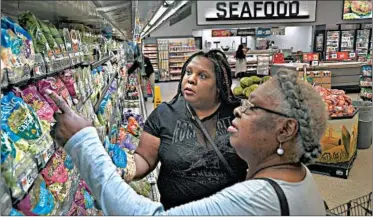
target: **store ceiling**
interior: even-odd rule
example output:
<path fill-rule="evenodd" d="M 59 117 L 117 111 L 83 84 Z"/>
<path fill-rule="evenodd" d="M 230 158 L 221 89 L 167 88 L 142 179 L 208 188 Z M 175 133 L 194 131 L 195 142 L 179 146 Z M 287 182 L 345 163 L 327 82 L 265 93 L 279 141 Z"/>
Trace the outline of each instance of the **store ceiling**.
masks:
<path fill-rule="evenodd" d="M 123 34 L 126 38 L 130 37 L 132 32 L 133 16 L 132 1 L 34 1 L 27 1 L 9 0 L 7 1 L 1 1 L 1 9 L 4 14 L 17 19 L 18 14 L 24 11 L 29 11 L 36 15 L 40 20 L 48 20 L 55 24 L 63 22 L 70 23 L 81 23 L 86 25 L 93 29 L 99 30 L 108 25 L 113 26 L 119 30 L 113 32 L 113 34 L 119 36 Z"/>

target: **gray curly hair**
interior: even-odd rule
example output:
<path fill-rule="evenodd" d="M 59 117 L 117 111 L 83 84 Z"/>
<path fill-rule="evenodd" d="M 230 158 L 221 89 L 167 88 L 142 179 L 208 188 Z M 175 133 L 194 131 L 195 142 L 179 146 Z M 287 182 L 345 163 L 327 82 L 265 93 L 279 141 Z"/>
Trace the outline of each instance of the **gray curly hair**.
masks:
<path fill-rule="evenodd" d="M 311 163 L 320 156 L 322 149 L 321 150 L 320 140 L 326 129 L 327 121 L 328 118 L 325 104 L 318 92 L 315 91 L 311 85 L 299 79 L 296 72 L 282 69 L 276 73 L 275 80 L 277 87 L 271 92 L 277 92 L 271 96 L 280 102 L 277 109 L 282 112 L 297 120 L 299 129 L 297 137 L 297 148 L 292 160 L 307 164 Z"/>

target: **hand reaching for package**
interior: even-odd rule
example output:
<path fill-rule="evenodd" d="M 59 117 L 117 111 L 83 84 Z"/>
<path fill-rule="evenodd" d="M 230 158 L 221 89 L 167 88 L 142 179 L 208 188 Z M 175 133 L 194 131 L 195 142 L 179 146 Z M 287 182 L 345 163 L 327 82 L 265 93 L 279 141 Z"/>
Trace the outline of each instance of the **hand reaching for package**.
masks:
<path fill-rule="evenodd" d="M 67 104 L 62 98 L 55 93 L 47 89 L 47 92 L 51 99 L 55 102 L 58 107 L 60 111 L 54 113 L 54 117 L 57 123 L 53 127 L 51 134 L 56 141 L 59 145 L 64 146 L 68 140 L 78 132 L 84 128 L 92 126 L 91 122 L 75 113 Z"/>

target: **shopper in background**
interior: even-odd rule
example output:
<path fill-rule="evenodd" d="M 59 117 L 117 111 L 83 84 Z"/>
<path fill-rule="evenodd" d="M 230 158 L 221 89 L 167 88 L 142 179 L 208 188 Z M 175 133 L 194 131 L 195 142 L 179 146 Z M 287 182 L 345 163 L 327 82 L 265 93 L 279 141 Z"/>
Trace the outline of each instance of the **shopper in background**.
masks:
<path fill-rule="evenodd" d="M 245 74 L 247 69 L 246 60 L 246 52 L 244 51 L 244 47 L 241 43 L 238 48 L 235 55 L 236 61 L 236 76 L 239 78 L 243 77 Z"/>
<path fill-rule="evenodd" d="M 100 205 L 105 215 L 267 215 L 325 215 L 325 209 L 315 181 L 305 165 L 316 159 L 321 154 L 320 140 L 326 128 L 327 116 L 325 105 L 320 96 L 310 85 L 298 79 L 296 73 L 284 70 L 280 70 L 275 78 L 266 82 L 253 92 L 249 100 L 244 100 L 240 107 L 235 109 L 235 118 L 228 130 L 231 134 L 230 141 L 240 157 L 248 164 L 249 169 L 246 176 L 246 180 L 225 189 L 209 197 L 196 201 L 165 211 L 163 205 L 138 195 L 122 179 L 117 173 L 115 167 L 100 141 L 95 128 L 91 127 L 89 122 L 75 114 L 60 97 L 52 93 L 51 96 L 61 108 L 63 114 L 55 114 L 58 122 L 54 137 L 61 141 L 67 152 L 72 158 Z M 184 150 L 175 150 L 173 146 L 161 146 L 161 152 L 170 152 L 174 155 L 161 156 L 167 158 L 175 163 L 167 166 L 189 168 L 183 171 L 190 171 L 192 176 L 179 177 L 184 179 L 178 184 L 186 185 L 200 174 L 188 167 L 189 149 L 189 143 L 185 141 Z M 195 58 L 187 66 L 188 81 L 194 77 L 202 75 L 196 71 Z M 177 105 L 182 96 L 181 92 L 172 102 L 161 107 L 162 112 L 166 112 L 168 106 Z M 191 99 L 196 96 L 184 91 L 185 100 L 195 106 L 196 101 Z M 211 177 L 199 178 L 199 184 L 209 186 Z M 174 184 L 164 186 L 162 190 L 174 191 Z M 176 170 L 173 174 L 180 175 L 177 168 L 168 168 L 169 172 Z M 178 108 L 186 112 L 182 102 Z M 205 56 L 197 58 L 205 61 Z M 198 112 L 196 116 L 206 116 Z M 160 110 L 153 114 L 162 114 Z M 228 175 L 219 178 L 228 179 Z M 207 147 L 200 146 L 201 151 Z M 215 171 L 211 167 L 211 175 Z M 225 99 L 229 102 L 230 95 Z M 186 91 L 188 86 L 182 86 Z M 184 129 L 188 129 L 187 123 Z"/>
<path fill-rule="evenodd" d="M 145 74 L 146 72 L 145 80 L 150 82 L 151 88 L 152 88 L 152 92 L 154 95 L 154 90 L 155 78 L 154 69 L 150 60 L 148 57 L 143 55 L 144 64 Z M 136 54 L 134 54 L 134 58 L 135 60 L 134 62 L 127 71 L 129 75 L 134 73 L 136 69 L 140 68 L 141 70 L 142 66 L 140 62 L 139 62 Z M 147 101 L 147 92 L 146 85 L 144 85 L 143 92 L 144 96 L 144 100 Z M 153 101 L 154 103 L 154 98 Z M 145 83 L 147 83 L 146 81 Z"/>

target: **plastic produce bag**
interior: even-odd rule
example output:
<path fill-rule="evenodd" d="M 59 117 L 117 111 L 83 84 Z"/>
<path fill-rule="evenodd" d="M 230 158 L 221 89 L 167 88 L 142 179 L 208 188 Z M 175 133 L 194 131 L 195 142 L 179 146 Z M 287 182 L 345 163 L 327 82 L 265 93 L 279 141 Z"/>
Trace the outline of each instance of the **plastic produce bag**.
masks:
<path fill-rule="evenodd" d="M 99 120 L 102 125 L 106 125 L 110 119 L 112 112 L 112 104 L 109 93 L 107 94 L 102 101 L 99 107 L 97 114 Z"/>
<path fill-rule="evenodd" d="M 60 152 L 56 152 L 52 157 L 51 159 L 45 168 L 41 171 L 41 175 L 42 175 L 48 187 L 48 188 L 53 194 L 56 199 L 57 200 L 61 202 L 67 197 L 70 191 L 71 185 L 71 180 L 68 179 L 69 175 L 67 170 L 64 165 L 65 163 L 62 157 Z"/>
<path fill-rule="evenodd" d="M 20 58 L 22 63 L 27 64 L 31 68 L 34 64 L 34 57 L 35 53 L 34 49 L 31 35 L 24 29 L 15 22 L 15 21 L 8 17 L 3 17 L 2 16 L 1 21 L 2 28 L 9 29 L 10 29 L 22 40 L 22 44 L 20 44 Z"/>
<path fill-rule="evenodd" d="M 53 115 L 54 111 L 43 96 L 39 93 L 36 86 L 32 84 L 30 85 L 29 85 L 21 91 L 21 95 L 24 101 L 34 109 L 41 120 L 44 120 L 50 123 L 54 121 Z M 16 93 L 20 93 L 18 89 Z"/>
<path fill-rule="evenodd" d="M 29 216 L 42 215 L 53 215 L 56 213 L 55 206 L 55 199 L 52 194 L 50 190 L 48 190 L 46 183 L 43 179 L 41 175 L 39 175 L 37 179 L 36 179 L 33 187 L 28 195 L 17 205 L 17 209 L 24 213 L 24 214 Z"/>
<path fill-rule="evenodd" d="M 21 57 L 22 55 L 21 51 L 23 43 L 22 39 L 17 36 L 11 29 L 7 29 L 1 28 L 1 58 L 7 73 L 8 79 L 10 83 L 15 83 L 22 80 L 29 79 L 30 77 L 30 66 L 27 62 L 23 62 Z"/>
<path fill-rule="evenodd" d="M 25 12 L 19 15 L 19 22 L 21 26 L 28 30 L 28 31 L 31 35 L 33 39 L 34 49 L 35 49 L 35 53 L 42 53 L 46 55 L 48 55 L 48 53 L 52 52 L 47 40 L 36 17 L 31 13 L 29 12 Z"/>
<path fill-rule="evenodd" d="M 64 71 L 64 72 L 60 77 L 67 89 L 70 95 L 73 100 L 75 105 L 77 104 L 79 100 L 78 101 L 77 87 L 73 74 L 73 70 L 69 69 L 67 70 Z"/>
<path fill-rule="evenodd" d="M 39 24 L 48 43 L 50 48 L 54 51 L 55 54 L 60 54 L 61 52 L 60 48 L 54 39 L 52 34 L 48 26 L 43 22 L 39 20 Z"/>
<path fill-rule="evenodd" d="M 52 23 L 48 22 L 46 22 L 46 24 L 49 28 L 50 32 L 52 35 L 56 42 L 59 46 L 61 50 L 61 52 L 66 52 L 66 50 L 64 42 L 61 36 L 59 31 L 57 29 Z"/>
<path fill-rule="evenodd" d="M 56 78 L 55 84 L 57 87 L 57 94 L 63 98 L 67 103 L 70 106 L 68 107 L 72 107 L 73 104 L 72 99 L 70 95 L 68 90 L 61 79 L 60 78 Z"/>

